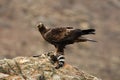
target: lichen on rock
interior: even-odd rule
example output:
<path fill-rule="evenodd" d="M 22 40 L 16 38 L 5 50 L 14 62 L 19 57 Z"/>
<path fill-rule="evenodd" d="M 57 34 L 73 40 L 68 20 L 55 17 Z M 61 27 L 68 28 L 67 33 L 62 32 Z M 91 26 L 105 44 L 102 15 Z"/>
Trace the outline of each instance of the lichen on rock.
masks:
<path fill-rule="evenodd" d="M 55 69 L 55 65 L 53 64 L 52 63 L 51 58 L 50 60 L 50 55 L 53 55 L 53 52 L 50 52 L 48 56 L 48 53 L 44 54 L 42 54 L 38 57 L 17 57 L 13 59 L 6 59 L 0 60 L 0 80 L 102 80 L 97 78 L 84 72 L 79 70 L 79 69 L 72 66 L 68 64 L 65 64 L 65 66 L 59 69 Z"/>

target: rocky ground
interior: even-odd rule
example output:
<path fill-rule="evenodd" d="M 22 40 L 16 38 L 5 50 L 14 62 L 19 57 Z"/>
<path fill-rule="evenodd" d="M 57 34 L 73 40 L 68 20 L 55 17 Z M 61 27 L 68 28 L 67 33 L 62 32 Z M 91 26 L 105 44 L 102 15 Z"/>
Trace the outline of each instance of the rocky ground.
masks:
<path fill-rule="evenodd" d="M 119 30 L 120 22 L 120 1 L 118 0 L 94 0 L 90 1 L 86 0 L 58 0 L 54 1 L 50 0 L 0 0 L 0 59 L 7 58 L 11 58 L 19 56 L 30 56 L 50 51 L 54 51 L 54 47 L 49 44 L 43 40 L 36 27 L 36 25 L 40 22 L 44 23 L 45 25 L 50 27 L 63 26 L 72 26 L 76 28 L 80 28 L 84 29 L 89 28 L 95 28 L 96 30 L 96 35 L 94 36 L 88 36 L 98 41 L 98 43 L 91 43 L 89 42 L 85 43 L 81 43 L 68 46 L 67 47 L 65 51 L 66 61 L 67 63 L 78 66 L 81 69 L 89 73 L 99 77 L 106 80 L 119 80 L 120 70 L 119 71 L 120 65 L 120 53 L 119 55 L 120 49 L 120 44 L 119 46 L 120 38 L 120 28 Z"/>
<path fill-rule="evenodd" d="M 57 69 L 55 69 L 55 65 L 50 62 L 52 62 L 50 56 L 51 55 L 53 55 L 53 53 L 49 52 L 50 53 L 42 54 L 38 57 L 37 58 L 35 57 L 17 57 L 13 59 L 6 59 L 0 60 L 0 80 L 100 80 L 102 79 L 98 79 L 98 78 L 86 73 L 82 71 L 80 71 L 80 69 L 74 67 L 68 64 L 65 64 L 65 66 L 61 68 Z"/>

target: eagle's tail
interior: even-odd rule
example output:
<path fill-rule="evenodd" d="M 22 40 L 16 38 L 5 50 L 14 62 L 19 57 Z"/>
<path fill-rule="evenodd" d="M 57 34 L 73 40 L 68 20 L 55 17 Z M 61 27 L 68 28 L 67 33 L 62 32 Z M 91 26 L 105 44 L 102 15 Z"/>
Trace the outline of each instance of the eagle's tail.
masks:
<path fill-rule="evenodd" d="M 93 34 L 95 34 L 95 29 L 89 29 L 85 30 L 82 30 L 82 35 Z"/>

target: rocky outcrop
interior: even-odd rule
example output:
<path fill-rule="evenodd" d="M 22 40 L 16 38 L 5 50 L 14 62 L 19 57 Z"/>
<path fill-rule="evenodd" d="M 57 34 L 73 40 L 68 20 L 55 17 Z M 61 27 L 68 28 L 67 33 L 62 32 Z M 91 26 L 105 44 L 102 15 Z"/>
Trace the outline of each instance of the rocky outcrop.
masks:
<path fill-rule="evenodd" d="M 72 66 L 68 64 L 65 64 L 65 66 L 59 69 L 55 69 L 55 64 L 52 64 L 52 62 L 50 58 L 50 55 L 54 54 L 52 53 L 54 52 L 49 52 L 51 53 L 43 54 L 39 55 L 39 57 L 17 57 L 13 59 L 6 59 L 0 60 L 0 80 L 102 80 L 97 78 L 84 72 L 79 70 L 79 69 Z"/>

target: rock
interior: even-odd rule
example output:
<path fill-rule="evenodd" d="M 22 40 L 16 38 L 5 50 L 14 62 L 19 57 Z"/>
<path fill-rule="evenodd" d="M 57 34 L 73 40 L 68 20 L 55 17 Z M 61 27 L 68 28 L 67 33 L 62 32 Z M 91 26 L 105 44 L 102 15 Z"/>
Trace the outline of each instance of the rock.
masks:
<path fill-rule="evenodd" d="M 59 69 L 55 69 L 55 65 L 53 64 L 52 63 L 51 58 L 50 60 L 50 55 L 53 55 L 53 52 L 50 52 L 48 56 L 48 52 L 47 54 L 42 54 L 38 56 L 40 57 L 17 57 L 13 59 L 6 59 L 0 60 L 0 80 L 100 80 L 102 79 L 98 79 L 98 78 L 88 74 L 68 64 L 65 64 L 65 66 Z"/>

